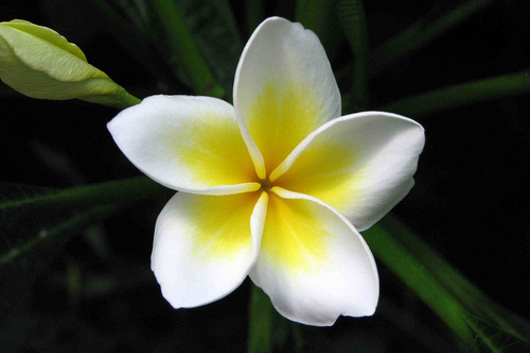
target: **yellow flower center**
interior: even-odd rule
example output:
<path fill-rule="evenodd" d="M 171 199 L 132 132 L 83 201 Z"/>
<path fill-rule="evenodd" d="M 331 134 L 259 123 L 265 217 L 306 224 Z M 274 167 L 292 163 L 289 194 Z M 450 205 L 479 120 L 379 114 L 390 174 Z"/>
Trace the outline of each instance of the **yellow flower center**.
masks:
<path fill-rule="evenodd" d="M 267 191 L 271 189 L 274 185 L 273 182 L 270 181 L 268 177 L 265 179 L 259 179 L 259 181 L 258 181 L 261 185 L 261 186 L 260 190 Z"/>

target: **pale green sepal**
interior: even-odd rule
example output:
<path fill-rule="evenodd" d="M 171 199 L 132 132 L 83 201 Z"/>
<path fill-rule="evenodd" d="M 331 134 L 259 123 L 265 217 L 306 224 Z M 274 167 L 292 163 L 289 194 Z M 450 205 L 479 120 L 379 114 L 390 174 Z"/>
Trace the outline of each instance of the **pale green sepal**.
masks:
<path fill-rule="evenodd" d="M 84 54 L 76 45 L 68 42 L 65 37 L 50 29 L 21 20 L 14 20 L 9 22 L 0 22 L 0 77 L 2 81 L 17 91 L 32 98 L 57 100 L 64 100 L 76 98 L 95 103 L 123 108 L 131 105 L 130 95 L 120 86 L 114 82 L 103 72 L 88 63 Z"/>
<path fill-rule="evenodd" d="M 55 31 L 49 28 L 42 26 L 36 25 L 28 21 L 16 19 L 9 22 L 3 22 L 0 24 L 13 28 L 18 29 L 23 32 L 33 35 L 46 41 L 62 49 L 67 51 L 83 60 L 83 61 L 87 62 L 86 57 L 82 51 L 78 46 L 73 43 L 69 43 L 66 38 Z"/>

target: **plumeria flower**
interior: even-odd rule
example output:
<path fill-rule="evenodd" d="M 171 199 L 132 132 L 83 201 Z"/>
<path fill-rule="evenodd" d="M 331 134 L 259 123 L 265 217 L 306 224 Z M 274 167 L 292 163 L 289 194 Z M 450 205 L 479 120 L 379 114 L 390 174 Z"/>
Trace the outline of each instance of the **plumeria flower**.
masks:
<path fill-rule="evenodd" d="M 381 112 L 365 112 L 341 117 L 341 97 L 325 52 L 316 35 L 299 24 L 275 17 L 266 20 L 255 30 L 243 52 L 236 71 L 232 105 L 216 98 L 181 96 L 152 96 L 118 114 L 108 125 L 115 142 L 132 163 L 151 178 L 165 186 L 179 191 L 165 206 L 157 220 L 151 262 L 163 295 L 174 308 L 196 307 L 218 300 L 235 290 L 247 276 L 268 295 L 277 311 L 289 320 L 312 325 L 332 325 L 340 315 L 359 317 L 373 314 L 379 298 L 379 278 L 373 255 L 359 232 L 368 228 L 381 218 L 409 192 L 424 143 L 424 130 L 419 124 L 402 116 Z"/>

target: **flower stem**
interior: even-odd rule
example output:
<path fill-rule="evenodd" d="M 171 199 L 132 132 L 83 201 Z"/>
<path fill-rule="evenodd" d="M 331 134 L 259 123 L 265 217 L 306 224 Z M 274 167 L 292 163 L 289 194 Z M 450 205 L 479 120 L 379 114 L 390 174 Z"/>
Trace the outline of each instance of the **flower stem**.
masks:
<path fill-rule="evenodd" d="M 248 335 L 248 353 L 270 353 L 273 349 L 273 322 L 274 310 L 268 296 L 259 288 L 252 283 L 250 306 L 249 330 Z"/>
<path fill-rule="evenodd" d="M 504 75 L 445 87 L 429 92 L 405 98 L 378 108 L 378 110 L 394 112 L 406 115 L 415 116 L 422 115 L 479 101 L 517 95 L 526 94 L 530 92 L 530 70 L 525 70 L 517 73 Z"/>
<path fill-rule="evenodd" d="M 141 99 L 138 98 L 125 91 L 121 98 L 121 101 L 116 106 L 117 108 L 122 109 L 129 108 L 127 107 L 133 106 L 140 103 Z"/>

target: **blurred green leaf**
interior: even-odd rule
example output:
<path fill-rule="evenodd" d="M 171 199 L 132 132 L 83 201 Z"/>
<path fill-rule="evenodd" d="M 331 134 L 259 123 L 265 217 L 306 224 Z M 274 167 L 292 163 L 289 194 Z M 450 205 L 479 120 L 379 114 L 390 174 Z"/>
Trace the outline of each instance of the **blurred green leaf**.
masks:
<path fill-rule="evenodd" d="M 405 225 L 392 216 L 387 216 L 375 226 L 363 234 L 374 254 L 411 288 L 465 343 L 473 352 L 515 352 L 530 348 L 530 325 L 526 322 L 496 305 L 418 237 L 413 234 Z"/>
<path fill-rule="evenodd" d="M 237 26 L 235 18 L 231 8 L 226 0 L 197 1 L 189 0 L 178 0 L 179 5 L 180 4 L 189 27 L 195 39 L 200 50 L 209 66 L 225 90 L 225 99 L 229 100 L 231 99 L 234 75 L 238 61 L 243 49 L 243 44 L 240 32 Z"/>
<path fill-rule="evenodd" d="M 181 5 L 171 0 L 161 0 L 152 2 L 163 31 L 163 37 L 171 55 L 175 57 L 178 64 L 182 66 L 193 91 L 198 94 L 220 97 L 224 96 L 224 90 L 218 84 L 198 47 L 193 34 L 185 18 Z"/>
<path fill-rule="evenodd" d="M 444 330 L 439 330 L 436 324 L 436 329 L 431 329 L 432 319 L 429 319 L 429 322 L 418 315 L 418 311 L 411 308 L 409 299 L 405 304 L 396 302 L 397 297 L 381 296 L 377 308 L 376 315 L 386 319 L 392 323 L 398 331 L 401 331 L 411 338 L 422 344 L 425 352 L 442 353 L 453 352 L 451 353 L 463 352 L 464 346 L 455 340 Z M 406 292 L 405 296 L 409 296 L 411 294 Z M 400 291 L 395 287 L 394 292 Z"/>
<path fill-rule="evenodd" d="M 525 70 L 517 73 L 504 75 L 486 79 L 463 83 L 437 89 L 433 91 L 404 98 L 379 108 L 381 110 L 394 112 L 410 116 L 417 116 L 476 102 L 491 99 L 496 99 L 511 96 L 526 94 L 530 92 L 530 70 Z"/>
<path fill-rule="evenodd" d="M 149 10 L 149 4 L 152 2 L 148 0 L 115 0 L 115 1 L 131 21 L 136 24 L 143 34 L 148 34 L 152 29 L 149 23 L 153 20 L 150 15 Z"/>
<path fill-rule="evenodd" d="M 83 298 L 88 299 L 104 298 L 110 296 L 117 296 L 129 291 L 132 292 L 138 291 L 140 287 L 153 286 L 158 289 L 158 285 L 152 271 L 146 264 L 133 262 L 125 256 L 121 259 L 119 254 L 115 254 L 105 262 L 109 269 L 103 274 L 99 272 L 93 273 L 85 274 L 83 286 Z"/>
<path fill-rule="evenodd" d="M 269 353 L 273 351 L 273 319 L 275 312 L 268 296 L 258 287 L 252 284 L 251 294 L 249 327 L 248 338 L 248 353 Z"/>
<path fill-rule="evenodd" d="M 106 331 L 95 329 L 91 323 L 84 321 L 77 316 L 69 313 L 52 313 L 42 312 L 37 314 L 23 313 L 13 317 L 0 328 L 0 340 L 2 353 L 43 352 L 62 352 L 91 353 L 95 351 L 110 352 L 116 352 L 120 346 L 117 337 Z M 131 345 L 138 344 L 137 340 L 129 334 L 129 341 L 136 340 Z"/>
<path fill-rule="evenodd" d="M 167 189 L 154 182 L 145 176 L 127 179 L 107 182 L 85 186 L 63 189 L 42 188 L 10 183 L 0 183 L 0 219 L 3 220 L 22 211 L 35 208 L 43 209 L 73 207 L 81 207 L 85 208 L 96 205 L 133 200 L 135 200 L 172 192 Z"/>
<path fill-rule="evenodd" d="M 163 92 L 167 91 L 169 86 L 171 91 L 178 91 L 184 89 L 179 84 L 190 87 L 191 83 L 184 67 L 178 63 L 176 56 L 172 52 L 166 41 L 160 39 L 165 37 L 164 28 L 152 1 L 140 0 L 93 0 L 92 4 L 104 18 L 109 29 L 109 34 L 152 75 L 157 79 L 159 85 Z"/>
<path fill-rule="evenodd" d="M 340 24 L 342 26 L 343 32 L 353 53 L 354 60 L 353 73 L 353 81 L 351 93 L 351 102 L 357 112 L 363 110 L 368 106 L 367 72 L 369 55 L 368 50 L 368 34 L 365 11 L 361 0 L 339 0 L 337 7 Z"/>
<path fill-rule="evenodd" d="M 468 0 L 446 13 L 441 14 L 438 8 L 440 2 L 436 2 L 431 10 L 423 17 L 378 47 L 374 49 L 369 58 L 370 66 L 368 72 L 369 77 L 375 76 L 389 69 L 392 65 L 413 54 L 427 44 L 451 30 L 461 23 L 470 18 L 495 0 Z M 345 76 L 349 76 L 354 67 L 352 64 L 346 64 L 337 71 L 336 75 L 339 82 L 343 81 Z"/>
<path fill-rule="evenodd" d="M 175 85 L 177 81 L 184 81 L 184 75 L 177 65 L 170 68 L 166 59 L 170 54 L 164 55 L 164 49 L 163 44 L 153 38 L 157 38 L 158 32 L 153 24 L 156 22 L 149 12 L 145 13 L 135 8 L 133 3 L 128 4 L 127 0 L 114 1 L 100 0 L 94 0 L 88 3 L 93 6 L 105 21 L 108 32 L 120 46 L 157 80 L 165 85 Z M 121 7 L 115 4 L 120 3 Z M 135 4 L 140 1 L 134 1 Z"/>
<path fill-rule="evenodd" d="M 302 324 L 291 321 L 278 314 L 274 309 L 273 311 L 274 315 L 272 324 L 274 333 L 273 339 L 274 343 L 275 351 L 288 352 L 303 352 L 304 344 L 304 340 L 302 332 Z"/>
<path fill-rule="evenodd" d="M 109 3 L 97 0 L 98 7 L 108 14 L 108 18 L 124 16 L 133 24 L 137 31 L 157 49 L 169 66 L 175 75 L 182 83 L 191 87 L 195 94 L 205 94 L 224 97 L 230 99 L 235 69 L 243 47 L 241 37 L 232 11 L 226 0 L 199 1 L 189 0 L 161 1 L 129 0 L 113 0 Z"/>
<path fill-rule="evenodd" d="M 519 337 L 511 333 L 504 330 L 504 328 L 491 323 L 491 321 L 482 319 L 478 316 L 470 314 L 464 316 L 464 320 L 473 331 L 475 335 L 475 342 L 480 352 L 505 353 L 524 353 L 530 351 L 530 343 L 524 341 Z"/>
<path fill-rule="evenodd" d="M 248 36 L 250 36 L 256 28 L 265 18 L 263 0 L 246 0 L 246 16 L 247 24 Z"/>
<path fill-rule="evenodd" d="M 20 293 L 27 293 L 27 287 L 35 277 L 36 273 L 56 254 L 61 250 L 75 232 L 79 228 L 106 217 L 128 202 L 173 192 L 144 177 L 140 177 L 66 189 L 53 189 L 6 183 L 0 183 L 0 252 L 0 309 L 11 309 L 18 301 L 23 299 Z"/>
<path fill-rule="evenodd" d="M 489 318 L 505 330 L 515 335 L 519 335 L 521 339 L 530 342 L 530 324 L 492 302 L 487 296 L 470 282 L 462 275 L 441 256 L 432 249 L 418 237 L 403 223 L 394 217 L 389 216 L 381 221 L 381 226 L 387 229 L 392 229 L 392 235 L 402 243 L 412 255 L 420 259 L 425 267 L 452 293 L 469 309 L 470 313 Z"/>
<path fill-rule="evenodd" d="M 0 232 L 2 236 L 0 242 L 0 313 L 16 310 L 20 302 L 27 298 L 23 297 L 29 293 L 29 287 L 38 274 L 50 260 L 55 257 L 82 227 L 105 218 L 117 211 L 120 207 L 113 205 L 104 205 L 90 208 L 83 211 L 63 211 L 59 214 L 48 209 L 32 210 L 27 210 L 3 220 L 0 224 Z M 34 192 L 36 189 L 27 189 L 23 192 Z"/>
<path fill-rule="evenodd" d="M 370 60 L 371 64 L 370 73 L 375 75 L 385 70 L 403 58 L 412 54 L 419 49 L 471 17 L 486 6 L 494 2 L 496 0 L 468 0 L 446 13 L 441 13 L 435 8 L 422 18 L 400 33 L 390 39 L 375 50 Z"/>
<path fill-rule="evenodd" d="M 304 342 L 301 330 L 301 324 L 289 320 L 278 314 L 272 305 L 270 299 L 260 288 L 251 283 L 251 292 L 249 318 L 249 323 L 248 340 L 247 344 L 249 353 L 267 353 L 277 351 L 302 352 Z"/>
<path fill-rule="evenodd" d="M 340 33 L 339 26 L 336 25 L 337 21 L 337 17 L 336 8 L 337 0 L 298 0 L 296 4 L 295 21 L 302 23 L 304 27 L 313 31 L 319 38 L 330 58 L 333 58 L 336 52 L 339 48 Z"/>

